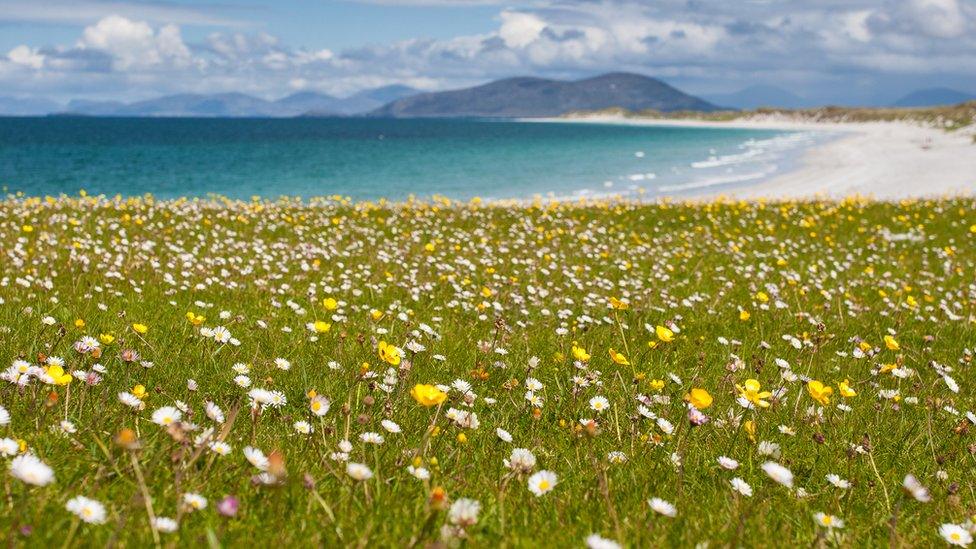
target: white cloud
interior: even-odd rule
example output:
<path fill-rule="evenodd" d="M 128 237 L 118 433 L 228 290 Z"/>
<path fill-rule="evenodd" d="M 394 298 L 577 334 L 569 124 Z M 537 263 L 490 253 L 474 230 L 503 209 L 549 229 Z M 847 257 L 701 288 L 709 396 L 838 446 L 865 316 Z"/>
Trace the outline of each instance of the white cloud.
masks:
<path fill-rule="evenodd" d="M 0 57 L 0 85 L 31 92 L 76 90 L 144 96 L 181 91 L 243 91 L 269 97 L 304 88 L 341 94 L 364 88 L 400 82 L 427 88 L 456 87 L 519 74 L 570 77 L 611 70 L 629 70 L 665 77 L 693 88 L 730 88 L 765 81 L 807 92 L 817 87 L 834 91 L 843 80 L 867 88 L 893 76 L 915 75 L 916 80 L 930 85 L 927 74 L 947 75 L 976 88 L 976 32 L 976 6 L 955 0 L 774 0 L 735 3 L 716 0 L 663 0 L 652 3 L 636 0 L 541 0 L 530 7 L 499 9 L 495 31 L 440 40 L 413 39 L 340 51 L 297 48 L 268 33 L 217 32 L 198 42 L 187 42 L 175 24 L 115 15 L 107 16 L 85 28 L 75 46 L 38 47 L 37 43 L 21 46 Z"/>

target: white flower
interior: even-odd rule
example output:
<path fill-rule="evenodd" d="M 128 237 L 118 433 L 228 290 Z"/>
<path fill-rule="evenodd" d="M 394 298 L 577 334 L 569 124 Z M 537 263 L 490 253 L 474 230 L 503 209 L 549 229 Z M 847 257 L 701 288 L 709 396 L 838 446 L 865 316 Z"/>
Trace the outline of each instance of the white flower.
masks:
<path fill-rule="evenodd" d="M 609 402 L 605 397 L 601 396 L 597 396 L 590 399 L 589 402 L 590 408 L 595 411 L 600 412 L 604 411 L 610 406 Z"/>
<path fill-rule="evenodd" d="M 411 465 L 406 468 L 411 475 L 420 480 L 428 480 L 430 477 L 430 473 L 428 469 L 421 467 L 415 467 Z"/>
<path fill-rule="evenodd" d="M 48 465 L 32 454 L 23 454 L 16 457 L 10 462 L 9 469 L 11 476 L 25 483 L 37 486 L 44 486 L 51 483 L 55 480 L 54 472 Z"/>
<path fill-rule="evenodd" d="M 757 450 L 760 455 L 765 456 L 771 457 L 774 459 L 778 459 L 780 457 L 781 453 L 780 447 L 778 443 L 767 441 L 761 441 L 758 446 Z"/>
<path fill-rule="evenodd" d="M 177 408 L 170 406 L 164 406 L 154 411 L 151 418 L 152 422 L 162 426 L 167 426 L 173 423 L 181 421 L 182 413 Z"/>
<path fill-rule="evenodd" d="M 738 477 L 734 477 L 730 482 L 733 489 L 735 491 L 746 497 L 751 497 L 753 493 L 752 487 L 742 479 Z"/>
<path fill-rule="evenodd" d="M 612 540 L 602 537 L 598 534 L 591 534 L 586 538 L 585 542 L 588 549 L 620 549 L 621 547 L 618 543 Z"/>
<path fill-rule="evenodd" d="M 501 428 L 496 428 L 496 434 L 499 439 L 507 443 L 511 443 L 513 439 L 511 434 L 507 431 Z"/>
<path fill-rule="evenodd" d="M 668 501 L 655 497 L 648 500 L 648 502 L 652 510 L 662 515 L 669 517 L 675 517 L 677 513 L 676 508 Z"/>
<path fill-rule="evenodd" d="M 823 512 L 814 513 L 814 520 L 820 525 L 830 529 L 843 528 L 844 524 L 843 520 L 835 516 L 823 513 Z"/>
<path fill-rule="evenodd" d="M 529 490 L 537 497 L 544 495 L 554 488 L 558 481 L 557 474 L 547 470 L 542 470 L 529 477 L 527 482 Z"/>
<path fill-rule="evenodd" d="M 373 477 L 373 473 L 369 467 L 364 464 L 352 462 L 348 462 L 346 468 L 346 473 L 355 480 L 360 481 L 368 480 Z"/>
<path fill-rule="evenodd" d="M 450 523 L 458 526 L 465 527 L 473 525 L 477 523 L 481 505 L 479 501 L 472 499 L 464 498 L 460 498 L 451 505 L 448 515 L 448 519 Z"/>
<path fill-rule="evenodd" d="M 120 392 L 118 394 L 118 398 L 124 405 L 128 406 L 134 410 L 141 410 L 145 408 L 145 403 L 137 397 L 131 393 L 127 392 Z"/>
<path fill-rule="evenodd" d="M 213 402 L 207 401 L 205 404 L 205 411 L 207 416 L 213 421 L 219 424 L 223 424 L 225 420 L 224 412 L 215 404 Z"/>
<path fill-rule="evenodd" d="M 382 420 L 381 425 L 387 432 L 395 434 L 402 431 L 400 426 L 396 423 L 390 420 Z"/>
<path fill-rule="evenodd" d="M 11 417 L 7 409 L 0 404 L 0 426 L 6 425 L 10 423 Z"/>
<path fill-rule="evenodd" d="M 674 425 L 666 419 L 662 418 L 658 418 L 656 421 L 657 425 L 666 435 L 670 435 L 674 430 Z"/>
<path fill-rule="evenodd" d="M 105 522 L 106 518 L 106 511 L 104 506 L 99 502 L 83 496 L 76 496 L 66 502 L 65 508 L 84 522 L 91 524 L 101 524 Z"/>
<path fill-rule="evenodd" d="M 943 523 L 939 529 L 939 533 L 948 544 L 965 547 L 971 544 L 973 540 L 972 536 L 968 530 L 961 525 L 949 523 Z"/>
<path fill-rule="evenodd" d="M 178 523 L 174 519 L 167 517 L 156 517 L 151 523 L 158 532 L 167 533 L 175 532 L 178 528 Z"/>
<path fill-rule="evenodd" d="M 255 467 L 261 471 L 266 471 L 269 465 L 269 461 L 265 454 L 260 449 L 248 446 L 243 449 L 243 452 L 247 460 Z"/>
<path fill-rule="evenodd" d="M 331 404 L 328 399 L 317 394 L 310 402 L 310 409 L 315 416 L 322 417 L 329 411 Z"/>
<path fill-rule="evenodd" d="M 287 360 L 283 358 L 276 358 L 274 361 L 276 368 L 287 371 L 291 368 L 291 363 Z"/>
<path fill-rule="evenodd" d="M 296 421 L 293 425 L 294 430 L 300 434 L 306 435 L 312 433 L 313 429 L 312 425 L 305 421 Z"/>
<path fill-rule="evenodd" d="M 931 497 L 928 491 L 913 474 L 907 474 L 903 481 L 903 486 L 913 498 L 920 502 L 927 502 L 931 501 Z"/>
<path fill-rule="evenodd" d="M 825 476 L 828 482 L 836 487 L 843 489 L 847 489 L 850 487 L 850 483 L 846 480 L 842 478 L 835 474 L 829 474 Z"/>
<path fill-rule="evenodd" d="M 770 461 L 764 463 L 761 467 L 766 474 L 772 479 L 778 483 L 792 489 L 793 483 L 793 475 L 790 470 L 775 462 Z"/>
<path fill-rule="evenodd" d="M 209 444 L 210 450 L 217 454 L 221 456 L 225 456 L 231 453 L 232 449 L 228 443 L 220 441 L 214 441 Z"/>
<path fill-rule="evenodd" d="M 513 449 L 509 459 L 504 461 L 505 466 L 510 469 L 522 473 L 527 473 L 533 470 L 536 464 L 536 458 L 530 450 L 521 448 Z"/>
<path fill-rule="evenodd" d="M 246 388 L 251 385 L 251 381 L 249 377 L 245 375 L 241 374 L 234 378 L 234 383 L 242 388 Z"/>
<path fill-rule="evenodd" d="M 2 438 L 0 441 L 0 455 L 7 457 L 16 455 L 19 451 L 19 444 L 14 440 L 10 438 Z"/>
<path fill-rule="evenodd" d="M 733 459 L 726 456 L 721 456 L 717 458 L 719 464 L 723 469 L 730 470 L 736 470 L 739 466 L 739 462 Z"/>
<path fill-rule="evenodd" d="M 378 445 L 384 443 L 384 437 L 378 433 L 374 432 L 364 432 L 359 437 L 362 442 L 370 444 L 376 444 Z"/>
<path fill-rule="evenodd" d="M 183 496 L 183 501 L 191 511 L 205 509 L 207 506 L 207 499 L 199 494 L 193 493 L 185 493 Z"/>

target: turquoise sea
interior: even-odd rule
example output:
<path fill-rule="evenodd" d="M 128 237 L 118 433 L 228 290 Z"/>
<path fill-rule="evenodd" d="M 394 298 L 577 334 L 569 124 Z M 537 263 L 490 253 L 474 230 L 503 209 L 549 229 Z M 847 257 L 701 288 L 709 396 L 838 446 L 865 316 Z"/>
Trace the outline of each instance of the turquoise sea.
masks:
<path fill-rule="evenodd" d="M 40 196 L 79 192 L 132 195 L 151 193 L 158 197 L 203 196 L 212 193 L 239 198 L 287 195 L 314 196 L 340 194 L 358 199 L 424 197 L 437 194 L 459 199 L 480 196 L 487 199 L 545 197 L 568 198 L 614 194 L 672 195 L 681 196 L 732 188 L 775 175 L 787 169 L 801 151 L 820 137 L 807 132 L 476 120 L 310 119 L 0 118 L 0 185 L 6 191 Z"/>

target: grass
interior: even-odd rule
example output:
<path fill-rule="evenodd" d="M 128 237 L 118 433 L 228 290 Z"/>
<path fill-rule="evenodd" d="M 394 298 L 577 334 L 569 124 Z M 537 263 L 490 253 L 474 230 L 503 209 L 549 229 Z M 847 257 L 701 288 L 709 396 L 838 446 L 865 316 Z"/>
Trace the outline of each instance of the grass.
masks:
<path fill-rule="evenodd" d="M 603 202 L 495 206 L 447 202 L 357 203 L 339 199 L 258 201 L 11 197 L 0 203 L 0 351 L 9 365 L 20 359 L 36 367 L 21 386 L 0 380 L 0 401 L 12 418 L 0 432 L 53 468 L 55 482 L 35 487 L 4 473 L 0 534 L 15 546 L 192 545 L 425 546 L 463 542 L 476 546 L 580 546 L 594 533 L 628 546 L 939 545 L 941 523 L 968 524 L 976 508 L 973 480 L 972 363 L 976 221 L 973 200 L 655 203 Z M 529 490 L 528 476 L 504 466 L 514 448 L 527 448 L 559 481 L 538 498 Z M 448 386 L 446 402 L 425 407 L 410 396 L 415 384 L 451 384 L 458 379 L 470 384 L 468 395 Z M 66 501 L 80 494 L 104 504 L 104 524 L 87 524 L 65 509 Z M 692 427 L 683 398 L 695 387 L 712 396 L 705 424 Z M 450 506 L 463 497 L 481 502 L 477 521 L 449 528 Z M 748 379 L 759 381 L 770 406 L 746 409 L 737 400 Z M 352 442 L 347 460 L 368 466 L 374 477 L 355 481 L 338 455 L 343 438 Z M 286 405 L 253 407 L 248 392 L 256 387 L 282 392 Z M 76 378 L 65 386 L 51 383 L 50 358 L 60 356 Z M 776 483 L 760 466 L 778 461 L 795 475 L 792 488 Z M 918 502 L 901 488 L 909 473 L 929 489 L 932 501 Z M 180 404 L 183 418 L 164 427 L 153 422 L 154 410 Z M 812 378 L 833 388 L 828 401 L 814 401 L 805 381 Z M 121 403 L 117 394 L 145 387 L 141 411 Z M 154 532 L 149 513 L 178 521 L 176 533 Z M 269 457 L 265 475 L 242 455 L 248 445 Z M 449 418 L 458 410 L 474 412 L 480 426 L 463 428 Z M 310 410 L 312 390 L 332 403 L 321 418 Z M 206 509 L 191 511 L 182 500 L 187 492 L 207 498 Z M 105 340 L 94 353 L 74 349 L 85 335 Z M 674 504 L 675 518 L 652 511 L 650 497 Z M 204 329 L 225 326 L 234 340 L 220 344 Z M 225 416 L 222 425 L 206 417 L 205 402 L 217 404 Z M 234 365 L 247 365 L 250 388 L 237 386 Z M 226 495 L 240 503 L 233 517 L 217 509 Z M 752 486 L 751 498 L 731 490 L 734 476 Z M 814 520 L 818 512 L 845 522 L 832 530 Z M 207 449 L 217 439 L 233 447 L 224 457 Z M 539 381 L 534 405 L 525 398 L 529 377 Z M 735 472 L 719 467 L 720 455 L 740 462 Z M 383 434 L 382 445 L 360 440 L 367 432 Z M 830 473 L 851 484 L 844 490 L 827 481 Z M 416 479 L 407 467 L 427 469 L 430 479 Z M 610 348 L 626 356 L 628 365 L 611 361 Z M 589 404 L 600 395 L 609 403 L 601 412 Z M 381 420 L 396 422 L 403 432 L 388 433 Z M 296 421 L 308 421 L 312 434 L 296 432 Z M 844 379 L 857 396 L 840 396 Z M 377 353 L 381 341 L 400 348 Z"/>
<path fill-rule="evenodd" d="M 582 117 L 596 115 L 609 115 L 633 118 L 689 119 L 708 121 L 732 121 L 742 119 L 769 117 L 777 117 L 794 119 L 802 121 L 843 123 L 852 122 L 879 122 L 908 121 L 932 126 L 950 131 L 966 128 L 976 123 L 976 100 L 953 105 L 912 108 L 880 107 L 852 107 L 830 106 L 801 109 L 789 109 L 766 107 L 751 110 L 706 112 L 690 111 L 663 112 L 655 110 L 629 111 L 625 109 L 615 108 L 596 111 L 586 111 L 567 113 L 567 117 Z"/>

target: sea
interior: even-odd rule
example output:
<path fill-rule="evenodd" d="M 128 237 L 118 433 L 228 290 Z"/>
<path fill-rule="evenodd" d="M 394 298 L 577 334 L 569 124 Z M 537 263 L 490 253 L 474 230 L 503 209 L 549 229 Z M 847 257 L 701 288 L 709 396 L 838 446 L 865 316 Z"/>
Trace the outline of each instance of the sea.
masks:
<path fill-rule="evenodd" d="M 357 200 L 445 197 L 462 200 L 478 197 L 486 200 L 548 198 L 561 199 L 614 196 L 651 199 L 662 196 L 686 197 L 726 191 L 767 179 L 791 169 L 806 148 L 825 138 L 817 132 L 471 119 L 390 119 L 354 118 L 231 119 L 42 117 L 38 118 L 0 118 L 0 185 L 5 193 L 42 196 L 79 193 L 131 196 L 149 194 L 161 198 L 218 195 L 234 198 L 339 195 Z"/>

